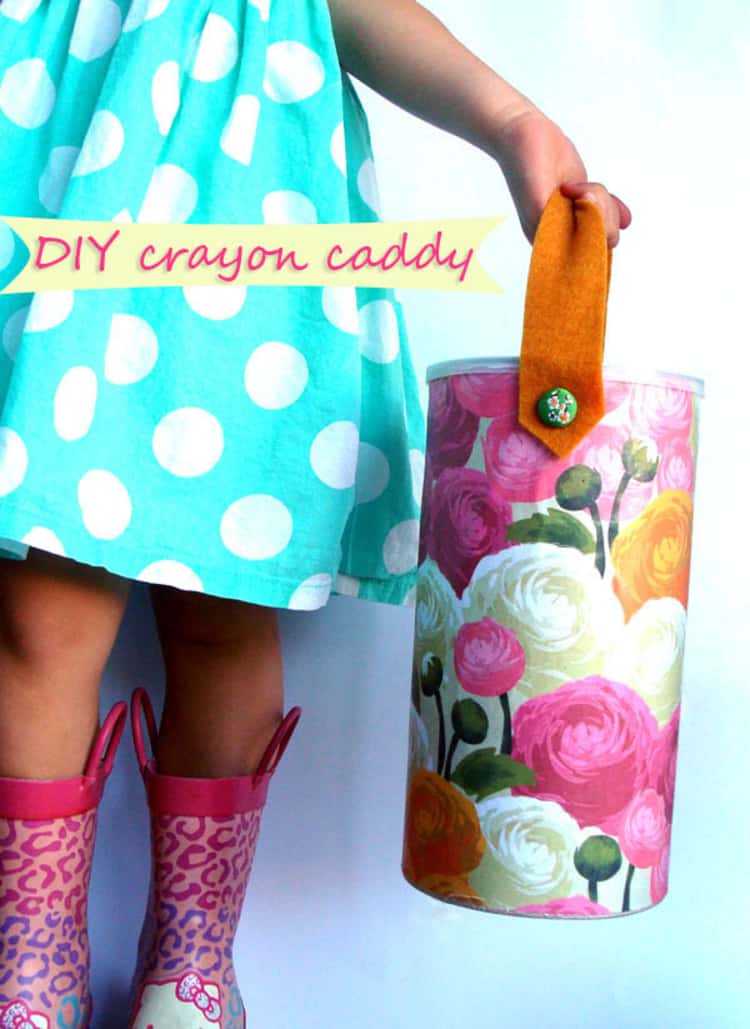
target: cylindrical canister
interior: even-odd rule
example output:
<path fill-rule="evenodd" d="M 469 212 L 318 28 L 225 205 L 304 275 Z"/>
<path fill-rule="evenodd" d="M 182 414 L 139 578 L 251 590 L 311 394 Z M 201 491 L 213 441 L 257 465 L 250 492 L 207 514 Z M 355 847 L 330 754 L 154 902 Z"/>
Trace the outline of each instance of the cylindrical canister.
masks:
<path fill-rule="evenodd" d="M 559 458 L 518 423 L 519 361 L 514 358 L 464 358 L 428 366 L 427 441 L 419 547 L 402 871 L 408 883 L 440 900 L 489 912 L 548 917 L 605 917 L 648 909 L 667 893 L 689 577 L 701 379 L 659 372 L 636 374 L 603 367 L 606 414 L 566 458 Z"/>

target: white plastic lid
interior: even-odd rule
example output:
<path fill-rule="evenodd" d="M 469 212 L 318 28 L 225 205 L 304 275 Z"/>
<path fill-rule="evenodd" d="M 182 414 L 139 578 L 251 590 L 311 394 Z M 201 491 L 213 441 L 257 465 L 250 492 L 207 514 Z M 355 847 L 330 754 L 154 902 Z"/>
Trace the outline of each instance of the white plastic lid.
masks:
<path fill-rule="evenodd" d="M 685 390 L 704 396 L 704 380 L 695 377 L 653 369 L 625 368 L 603 365 L 603 379 L 631 383 L 635 382 L 663 386 Z M 504 371 L 518 370 L 519 357 L 469 357 L 438 362 L 427 366 L 425 378 L 426 382 L 456 374 L 493 373 Z"/>

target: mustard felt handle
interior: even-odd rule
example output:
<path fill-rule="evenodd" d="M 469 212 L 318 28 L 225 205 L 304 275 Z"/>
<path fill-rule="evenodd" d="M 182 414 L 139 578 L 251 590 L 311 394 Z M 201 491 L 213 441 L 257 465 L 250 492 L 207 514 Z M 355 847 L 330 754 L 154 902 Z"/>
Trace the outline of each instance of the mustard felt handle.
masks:
<path fill-rule="evenodd" d="M 519 422 L 559 457 L 566 457 L 603 417 L 605 410 L 602 369 L 612 255 L 607 243 L 606 229 L 600 209 L 591 201 L 566 199 L 558 189 L 551 196 L 544 210 L 535 234 L 528 275 L 519 374 Z M 538 401 L 546 391 L 559 388 L 571 391 L 577 404 L 577 414 L 568 424 L 546 425 L 537 410 Z"/>

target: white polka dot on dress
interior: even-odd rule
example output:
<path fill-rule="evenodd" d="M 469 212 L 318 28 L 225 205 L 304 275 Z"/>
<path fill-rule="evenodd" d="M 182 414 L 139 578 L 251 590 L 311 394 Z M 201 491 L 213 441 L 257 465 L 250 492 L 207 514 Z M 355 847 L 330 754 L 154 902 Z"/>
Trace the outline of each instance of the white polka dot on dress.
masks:
<path fill-rule="evenodd" d="M 359 446 L 359 428 L 353 421 L 341 420 L 328 425 L 317 433 L 310 448 L 310 464 L 317 477 L 325 484 L 335 489 L 346 489 L 354 486 Z"/>
<path fill-rule="evenodd" d="M 337 328 L 344 332 L 357 335 L 360 328 L 356 288 L 352 286 L 327 286 L 322 289 L 322 305 L 326 319 Z"/>
<path fill-rule="evenodd" d="M 184 407 L 169 412 L 156 425 L 152 439 L 153 452 L 160 465 L 173 475 L 184 477 L 192 477 L 205 474 L 217 464 L 224 450 L 224 436 L 221 423 L 211 412 L 197 407 Z"/>
<path fill-rule="evenodd" d="M 383 364 L 389 363 L 397 358 L 400 348 L 399 327 L 394 307 L 389 300 L 374 300 L 366 304 L 359 310 L 360 326 L 360 350 L 363 356 L 376 363 Z"/>
<path fill-rule="evenodd" d="M 388 572 L 393 575 L 402 575 L 414 568 L 417 562 L 420 522 L 415 519 L 409 519 L 396 524 L 388 533 L 383 545 L 383 560 Z"/>
<path fill-rule="evenodd" d="M 30 306 L 26 305 L 10 315 L 3 328 L 2 337 L 3 347 L 6 353 L 11 360 L 15 360 L 22 337 Z"/>
<path fill-rule="evenodd" d="M 120 34 L 122 19 L 119 6 L 111 0 L 80 0 L 72 36 L 69 47 L 70 54 L 82 61 L 88 62 L 99 58 L 113 47 Z"/>
<path fill-rule="evenodd" d="M 277 410 L 290 406 L 298 400 L 307 386 L 309 375 L 307 362 L 303 354 L 296 348 L 284 342 L 276 341 L 269 341 L 259 345 L 252 353 L 246 363 L 244 375 L 244 384 L 250 399 L 262 409 Z"/>
<path fill-rule="evenodd" d="M 28 546 L 32 546 L 61 556 L 65 556 L 66 552 L 64 547 L 58 536 L 51 530 L 45 527 L 39 526 L 34 526 L 22 537 L 22 542 Z"/>
<path fill-rule="evenodd" d="M 81 439 L 88 433 L 95 413 L 98 383 L 96 374 L 92 368 L 82 365 L 71 368 L 62 376 L 55 393 L 53 407 L 53 418 L 55 430 L 60 438 L 69 441 Z"/>
<path fill-rule="evenodd" d="M 168 559 L 153 561 L 142 569 L 136 576 L 136 580 L 157 584 L 173 586 L 177 588 L 199 592 L 204 592 L 202 579 L 187 565 L 179 561 Z"/>
<path fill-rule="evenodd" d="M 40 127 L 49 119 L 56 101 L 56 88 L 43 60 L 39 58 L 28 58 L 13 65 L 5 73 L 0 83 L 0 109 L 10 121 L 25 129 L 34 129 Z"/>
<path fill-rule="evenodd" d="M 28 456 L 27 449 L 20 435 L 14 430 L 8 427 L 0 426 L 0 496 L 4 496 L 16 489 L 23 482 L 28 464 Z"/>
<path fill-rule="evenodd" d="M 248 0 L 249 5 L 257 9 L 263 22 L 267 22 L 269 19 L 271 0 Z"/>
<path fill-rule="evenodd" d="M 268 494 L 252 494 L 235 500 L 225 511 L 220 522 L 220 533 L 222 541 L 228 550 L 240 557 L 251 560 L 267 559 L 280 553 L 288 546 L 293 530 L 293 519 L 286 505 L 277 498 Z"/>
<path fill-rule="evenodd" d="M 143 319 L 134 315 L 118 313 L 112 317 L 105 356 L 105 379 L 111 383 L 118 385 L 128 385 L 143 379 L 153 368 L 158 357 L 159 348 L 158 339 L 152 327 Z"/>
<path fill-rule="evenodd" d="M 220 147 L 227 156 L 245 165 L 249 165 L 252 159 L 260 109 L 260 101 L 254 94 L 240 94 L 234 99 L 230 113 L 220 138 Z"/>
<path fill-rule="evenodd" d="M 168 60 L 159 65 L 152 78 L 151 91 L 152 107 L 159 131 L 162 136 L 166 136 L 169 132 L 180 105 L 180 88 L 179 65 L 175 60 Z"/>
<path fill-rule="evenodd" d="M 122 150 L 125 138 L 124 129 L 120 119 L 111 111 L 102 109 L 93 115 L 75 166 L 72 172 L 72 177 L 87 175 L 102 170 L 116 161 Z"/>
<path fill-rule="evenodd" d="M 388 460 L 382 450 L 376 446 L 360 441 L 358 462 L 356 474 L 355 504 L 361 504 L 368 503 L 381 495 L 386 488 L 390 479 L 390 468 Z"/>
<path fill-rule="evenodd" d="M 21 23 L 26 22 L 36 11 L 43 0 L 2 0 L 0 7 L 0 15 Z"/>
<path fill-rule="evenodd" d="M 128 32 L 136 30 L 146 21 L 151 20 L 164 13 L 168 7 L 170 0 L 132 0 L 126 19 L 122 27 L 122 32 Z"/>
<path fill-rule="evenodd" d="M 293 592 L 287 606 L 291 609 L 302 610 L 314 610 L 325 604 L 329 597 L 332 583 L 332 576 L 328 573 L 320 573 L 309 577 L 300 584 Z"/>
<path fill-rule="evenodd" d="M 247 296 L 247 286 L 218 285 L 216 286 L 187 286 L 182 289 L 183 295 L 190 308 L 197 314 L 204 318 L 212 320 L 224 320 L 235 317 L 242 309 Z"/>
<path fill-rule="evenodd" d="M 188 61 L 188 74 L 194 79 L 204 82 L 213 82 L 227 75 L 236 64 L 239 54 L 239 46 L 236 30 L 226 18 L 211 12 L 206 19 L 201 33 L 193 39 L 191 47 L 194 57 Z"/>
<path fill-rule="evenodd" d="M 80 479 L 77 492 L 79 505 L 85 527 L 90 534 L 99 539 L 113 540 L 122 535 L 129 524 L 132 516 L 132 504 L 129 492 L 120 479 L 108 470 L 102 469 L 94 469 L 85 473 Z"/>
<path fill-rule="evenodd" d="M 265 224 L 314 224 L 318 222 L 317 210 L 309 197 L 299 191 L 285 190 L 278 190 L 266 194 L 263 200 L 262 207 Z"/>
<path fill-rule="evenodd" d="M 418 506 L 421 506 L 424 480 L 425 466 L 425 456 L 424 452 L 412 447 L 409 451 L 409 455 L 412 478 L 412 489 L 415 502 Z"/>
<path fill-rule="evenodd" d="M 342 120 L 337 126 L 332 134 L 330 144 L 330 150 L 331 156 L 335 164 L 344 176 L 347 176 L 345 133 L 345 128 Z"/>
<path fill-rule="evenodd" d="M 360 195 L 363 201 L 380 217 L 380 200 L 374 164 L 373 160 L 368 157 L 361 164 L 357 177 L 357 184 Z"/>
<path fill-rule="evenodd" d="M 269 44 L 266 54 L 266 65 L 263 86 L 265 93 L 274 101 L 285 104 L 298 102 L 308 99 L 321 89 L 325 80 L 325 68 L 320 58 L 313 50 L 301 43 L 291 40 L 285 40 Z"/>
<path fill-rule="evenodd" d="M 192 175 L 179 165 L 165 163 L 156 166 L 153 173 L 137 219 L 138 223 L 183 223 L 189 219 L 198 202 L 198 185 Z"/>
<path fill-rule="evenodd" d="M 34 294 L 30 307 L 28 318 L 24 328 L 24 332 L 35 332 L 48 331 L 62 324 L 69 316 L 74 306 L 74 292 L 69 290 L 56 290 Z"/>

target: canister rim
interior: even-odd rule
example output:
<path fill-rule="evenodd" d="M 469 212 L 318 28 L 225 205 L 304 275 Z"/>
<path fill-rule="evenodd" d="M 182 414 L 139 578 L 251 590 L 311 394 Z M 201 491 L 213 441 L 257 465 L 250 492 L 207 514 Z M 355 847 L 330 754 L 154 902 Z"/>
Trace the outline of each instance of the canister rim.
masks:
<path fill-rule="evenodd" d="M 705 384 L 703 379 L 683 374 L 656 369 L 635 367 L 631 369 L 620 366 L 612 366 L 605 364 L 603 368 L 603 375 L 605 379 L 616 381 L 661 385 L 669 385 L 696 393 L 700 398 L 704 396 Z M 435 379 L 457 374 L 496 372 L 507 370 L 517 370 L 519 363 L 519 357 L 483 357 L 479 356 L 446 360 L 427 365 L 424 379 L 428 383 Z"/>

